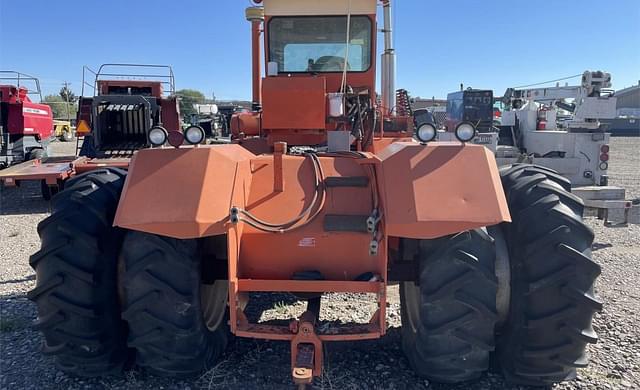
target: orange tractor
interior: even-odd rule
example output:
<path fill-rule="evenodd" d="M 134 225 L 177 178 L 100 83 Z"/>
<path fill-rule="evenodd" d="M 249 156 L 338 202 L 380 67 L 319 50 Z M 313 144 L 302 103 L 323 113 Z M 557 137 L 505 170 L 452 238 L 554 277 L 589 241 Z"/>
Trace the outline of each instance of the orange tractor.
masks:
<path fill-rule="evenodd" d="M 253 32 L 253 111 L 233 116 L 231 144 L 203 145 L 204 133 L 197 127 L 168 132 L 158 125 L 148 133 L 154 147 L 135 152 L 127 171 L 107 167 L 74 177 L 53 200 L 53 214 L 38 226 L 43 248 L 29 260 L 37 273 L 37 286 L 29 295 L 38 305 L 37 327 L 44 333 L 44 352 L 55 355 L 60 369 L 79 375 L 101 375 L 121 370 L 132 350 L 137 364 L 159 375 L 180 376 L 197 374 L 221 357 L 230 336 L 287 341 L 291 347 L 291 372 L 295 383 L 304 386 L 322 373 L 323 343 L 381 338 L 386 332 L 387 286 L 399 282 L 402 312 L 402 342 L 407 358 L 418 374 L 437 382 L 462 382 L 479 377 L 494 360 L 509 382 L 544 385 L 573 377 L 576 367 L 586 366 L 585 346 L 597 340 L 590 321 L 601 306 L 592 289 L 601 268 L 590 259 L 593 232 L 582 222 L 583 203 L 570 192 L 570 182 L 550 170 L 526 164 L 498 168 L 492 153 L 484 147 L 467 143 L 476 133 L 472 125 L 463 122 L 455 129 L 459 142 L 430 142 L 436 130 L 427 124 L 415 130 L 405 90 L 395 91 L 395 54 L 393 48 L 390 1 L 382 1 L 384 44 L 381 97 L 375 93 L 377 0 L 323 1 L 265 0 L 246 10 Z M 308 301 L 305 313 L 285 324 L 254 321 L 244 312 L 252 293 L 291 292 Z M 366 323 L 331 323 L 320 318 L 319 297 L 325 293 L 367 293 L 374 296 L 378 307 Z M 264 78 L 261 69 L 263 54 L 266 61 Z"/>

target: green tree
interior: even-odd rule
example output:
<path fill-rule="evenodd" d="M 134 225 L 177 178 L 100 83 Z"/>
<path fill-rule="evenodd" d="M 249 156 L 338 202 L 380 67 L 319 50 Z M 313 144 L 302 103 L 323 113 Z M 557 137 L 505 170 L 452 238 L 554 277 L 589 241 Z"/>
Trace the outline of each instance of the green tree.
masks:
<path fill-rule="evenodd" d="M 188 118 L 192 114 L 196 112 L 193 106 L 195 104 L 203 104 L 206 100 L 205 95 L 201 92 L 196 90 L 190 89 L 183 89 L 176 91 L 176 93 L 180 99 L 179 101 L 180 109 L 183 118 Z"/>
<path fill-rule="evenodd" d="M 67 108 L 67 101 L 62 96 L 58 95 L 48 95 L 44 97 L 44 98 L 42 103 L 50 106 L 52 110 L 53 116 L 55 119 L 59 119 L 68 120 L 75 119 L 78 108 L 77 103 L 69 103 Z"/>
<path fill-rule="evenodd" d="M 69 89 L 67 85 L 65 85 L 60 89 L 59 94 L 63 101 L 69 101 L 70 103 L 74 103 L 78 100 L 76 95 Z"/>

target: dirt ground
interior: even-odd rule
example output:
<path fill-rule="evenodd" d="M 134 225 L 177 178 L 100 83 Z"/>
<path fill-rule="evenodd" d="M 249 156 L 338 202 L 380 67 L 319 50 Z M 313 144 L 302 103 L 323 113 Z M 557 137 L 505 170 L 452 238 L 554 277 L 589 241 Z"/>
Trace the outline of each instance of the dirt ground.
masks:
<path fill-rule="evenodd" d="M 70 377 L 56 369 L 51 358 L 40 354 L 41 335 L 30 328 L 30 324 L 36 317 L 35 307 L 26 297 L 26 292 L 35 287 L 35 275 L 28 263 L 28 257 L 39 248 L 36 224 L 48 215 L 50 205 L 41 199 L 39 185 L 28 183 L 21 188 L 4 188 L 0 195 L 0 389 L 11 389 L 284 389 L 291 388 L 289 366 L 289 347 L 287 343 L 235 339 L 223 361 L 200 377 L 192 380 L 176 380 L 154 377 L 134 368 L 120 377 L 85 379 Z M 601 341 L 589 347 L 592 362 L 587 368 L 581 369 L 577 380 L 557 385 L 555 389 L 640 389 L 640 226 L 604 228 L 601 222 L 590 217 L 587 222 L 597 232 L 592 255 L 603 268 L 596 291 L 604 303 L 604 311 L 596 316 L 595 326 Z M 376 341 L 332 343 L 327 345 L 325 356 L 325 375 L 314 383 L 317 389 L 510 389 L 498 375 L 489 373 L 476 382 L 456 386 L 433 384 L 414 375 L 400 349 L 400 309 L 397 287 L 391 286 L 387 314 L 390 327 L 385 337 Z M 613 138 L 611 143 L 610 184 L 626 187 L 629 197 L 640 197 L 640 138 Z M 323 298 L 322 317 L 340 320 L 362 320 L 371 315 L 372 303 L 365 295 L 332 294 Z M 291 296 L 284 295 L 260 300 L 261 320 L 286 317 L 300 313 L 304 305 Z M 52 148 L 55 154 L 72 154 L 75 148 L 74 143 L 55 143 Z"/>

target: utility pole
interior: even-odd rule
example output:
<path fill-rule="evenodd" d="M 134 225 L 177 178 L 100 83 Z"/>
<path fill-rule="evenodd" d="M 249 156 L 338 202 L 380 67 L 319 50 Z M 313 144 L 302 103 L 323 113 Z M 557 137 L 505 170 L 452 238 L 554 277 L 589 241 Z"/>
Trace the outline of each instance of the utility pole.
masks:
<path fill-rule="evenodd" d="M 70 121 L 70 106 L 69 97 L 70 91 L 69 87 L 70 83 L 69 84 L 66 80 L 63 84 L 64 88 L 66 92 L 66 102 L 67 120 Z"/>

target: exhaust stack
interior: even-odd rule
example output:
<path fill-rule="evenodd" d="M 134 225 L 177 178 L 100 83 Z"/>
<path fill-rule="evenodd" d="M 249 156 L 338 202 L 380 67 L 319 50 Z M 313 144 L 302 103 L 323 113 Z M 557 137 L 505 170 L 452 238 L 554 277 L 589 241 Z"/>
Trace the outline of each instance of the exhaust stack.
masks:
<path fill-rule="evenodd" d="M 252 79 L 252 105 L 255 107 L 261 105 L 261 63 L 260 52 L 261 44 L 260 46 L 261 27 L 264 20 L 264 7 L 254 6 L 246 8 L 246 19 L 252 24 Z"/>
<path fill-rule="evenodd" d="M 384 38 L 384 51 L 382 55 L 382 67 L 381 71 L 382 91 L 382 103 L 384 112 L 388 114 L 393 115 L 396 111 L 395 81 L 396 75 L 396 55 L 393 46 L 393 37 L 391 11 L 391 0 L 383 0 L 383 6 L 384 24 L 383 28 Z"/>

